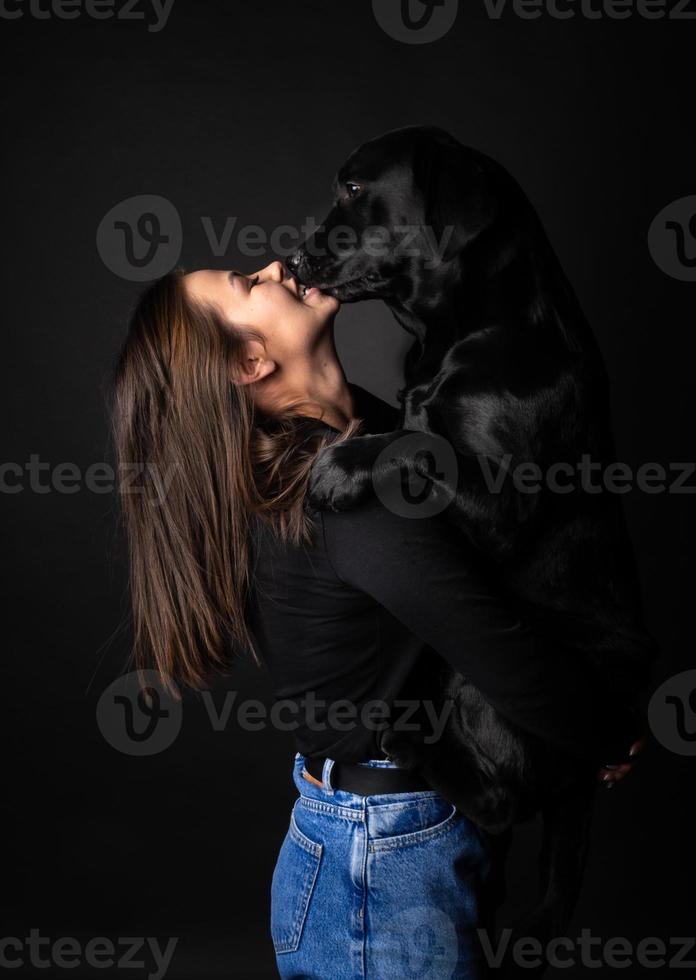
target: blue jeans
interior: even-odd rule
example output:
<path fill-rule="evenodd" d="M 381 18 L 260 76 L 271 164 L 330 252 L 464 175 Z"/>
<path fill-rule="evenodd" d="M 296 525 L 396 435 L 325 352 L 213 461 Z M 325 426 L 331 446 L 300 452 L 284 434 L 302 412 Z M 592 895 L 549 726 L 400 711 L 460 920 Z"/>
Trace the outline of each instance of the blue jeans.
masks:
<path fill-rule="evenodd" d="M 278 856 L 272 882 L 271 931 L 279 974 L 283 980 L 465 980 L 478 980 L 486 974 L 477 929 L 482 927 L 480 895 L 490 872 L 492 848 L 489 838 L 435 791 L 362 796 L 331 788 L 332 759 L 325 762 L 322 788 L 303 778 L 303 756 L 295 755 L 294 780 L 300 794 L 291 813 L 290 826 Z M 389 761 L 373 760 L 362 765 L 392 767 Z"/>

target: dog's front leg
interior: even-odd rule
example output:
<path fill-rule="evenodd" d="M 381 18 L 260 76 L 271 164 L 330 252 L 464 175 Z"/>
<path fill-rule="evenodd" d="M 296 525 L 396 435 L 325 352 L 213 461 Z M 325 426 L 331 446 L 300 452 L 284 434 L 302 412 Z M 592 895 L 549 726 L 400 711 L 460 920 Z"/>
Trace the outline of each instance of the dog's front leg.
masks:
<path fill-rule="evenodd" d="M 400 466 L 410 454 L 406 448 L 400 451 L 395 444 L 403 437 L 414 434 L 399 430 L 384 434 L 359 436 L 328 447 L 320 453 L 312 468 L 308 489 L 309 501 L 316 509 L 338 511 L 348 510 L 366 498 L 373 492 L 374 480 L 384 475 L 389 468 Z M 388 451 L 393 447 L 394 453 Z"/>
<path fill-rule="evenodd" d="M 415 464 L 416 471 L 428 479 L 433 508 L 437 512 L 446 510 L 448 518 L 477 548 L 496 560 L 505 560 L 511 557 L 522 543 L 538 512 L 539 493 L 524 493 L 517 490 L 509 474 L 513 471 L 518 459 L 510 452 L 505 458 L 497 460 L 469 454 L 457 454 L 456 481 L 441 470 L 428 470 L 420 459 Z"/>

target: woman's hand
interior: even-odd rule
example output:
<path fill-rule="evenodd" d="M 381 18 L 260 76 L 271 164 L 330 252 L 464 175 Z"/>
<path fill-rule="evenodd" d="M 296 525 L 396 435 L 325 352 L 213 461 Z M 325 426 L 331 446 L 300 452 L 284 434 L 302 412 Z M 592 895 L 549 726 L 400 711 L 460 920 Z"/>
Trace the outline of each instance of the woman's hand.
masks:
<path fill-rule="evenodd" d="M 643 749 L 646 743 L 646 739 L 645 735 L 631 746 L 629 756 L 632 761 L 618 765 L 602 767 L 598 772 L 598 780 L 608 789 L 613 788 L 613 786 L 631 772 L 637 760 L 635 758 Z"/>

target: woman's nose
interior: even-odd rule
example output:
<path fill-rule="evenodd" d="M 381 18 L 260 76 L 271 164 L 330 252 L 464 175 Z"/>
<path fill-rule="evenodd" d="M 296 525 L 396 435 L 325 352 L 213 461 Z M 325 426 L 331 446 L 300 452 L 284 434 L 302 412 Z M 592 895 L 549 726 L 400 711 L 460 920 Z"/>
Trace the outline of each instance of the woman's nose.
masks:
<path fill-rule="evenodd" d="M 258 274 L 260 279 L 263 281 L 272 281 L 281 282 L 284 280 L 286 273 L 283 265 L 279 260 L 271 263 Z"/>

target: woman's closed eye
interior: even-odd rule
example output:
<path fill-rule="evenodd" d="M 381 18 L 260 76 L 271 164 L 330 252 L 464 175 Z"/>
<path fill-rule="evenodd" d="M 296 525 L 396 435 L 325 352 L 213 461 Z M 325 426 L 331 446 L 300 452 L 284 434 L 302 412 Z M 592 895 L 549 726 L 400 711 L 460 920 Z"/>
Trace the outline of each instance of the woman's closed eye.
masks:
<path fill-rule="evenodd" d="M 234 270 L 229 273 L 229 280 L 233 286 L 234 284 L 242 280 L 250 293 L 253 287 L 260 283 L 260 276 L 258 275 L 251 277 L 246 276 Z"/>

